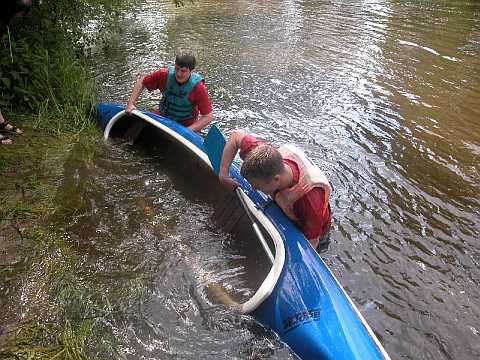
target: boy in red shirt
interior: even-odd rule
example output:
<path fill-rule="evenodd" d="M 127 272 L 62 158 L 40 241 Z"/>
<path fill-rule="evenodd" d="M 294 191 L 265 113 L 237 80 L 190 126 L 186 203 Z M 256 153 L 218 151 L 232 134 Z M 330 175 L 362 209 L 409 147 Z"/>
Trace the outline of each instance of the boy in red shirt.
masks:
<path fill-rule="evenodd" d="M 162 100 L 159 106 L 158 114 L 180 123 L 193 131 L 198 132 L 210 123 L 212 119 L 212 109 L 208 94 L 205 86 L 203 77 L 194 71 L 196 60 L 193 54 L 187 51 L 182 50 L 176 54 L 175 64 L 159 70 L 138 79 L 134 86 L 126 107 L 126 112 L 131 113 L 136 107 L 134 105 L 145 87 L 150 91 L 158 89 L 162 92 Z"/>
<path fill-rule="evenodd" d="M 244 160 L 241 167 L 241 175 L 247 179 L 254 189 L 258 189 L 272 197 L 290 219 L 296 223 L 314 248 L 318 247 L 330 228 L 332 219 L 329 203 L 331 187 L 323 172 L 309 160 L 303 152 L 294 146 L 288 145 L 276 149 L 269 144 L 252 136 L 239 132 L 232 132 L 224 149 L 219 174 L 220 182 L 227 188 L 232 190 L 240 184 L 228 176 L 229 168 L 236 154 L 240 149 L 240 157 Z"/>

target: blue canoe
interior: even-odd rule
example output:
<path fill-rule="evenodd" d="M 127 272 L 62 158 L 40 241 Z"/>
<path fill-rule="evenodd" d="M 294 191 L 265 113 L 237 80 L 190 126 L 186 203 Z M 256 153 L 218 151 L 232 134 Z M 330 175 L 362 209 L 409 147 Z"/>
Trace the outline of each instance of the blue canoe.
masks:
<path fill-rule="evenodd" d="M 260 226 L 268 239 L 273 261 L 267 275 L 252 297 L 237 306 L 239 311 L 251 314 L 259 321 L 272 330 L 302 359 L 324 359 L 347 360 L 390 359 L 388 355 L 352 301 L 317 253 L 294 224 L 288 219 L 275 203 L 261 193 L 254 191 L 240 174 L 236 165 L 232 165 L 230 175 L 241 184 L 241 195 L 251 215 Z M 207 166 L 212 167 L 204 146 L 204 138 L 175 122 L 152 113 L 135 110 L 133 117 L 139 121 L 147 123 L 182 146 Z M 105 139 L 109 138 L 112 130 L 122 122 L 131 121 L 132 116 L 127 117 L 122 106 L 100 103 L 97 107 L 97 122 L 104 132 Z"/>

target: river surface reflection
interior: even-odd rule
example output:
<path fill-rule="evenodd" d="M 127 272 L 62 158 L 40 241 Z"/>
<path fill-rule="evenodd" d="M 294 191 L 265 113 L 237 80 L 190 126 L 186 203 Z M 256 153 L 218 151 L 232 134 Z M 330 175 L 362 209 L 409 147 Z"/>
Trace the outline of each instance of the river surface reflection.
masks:
<path fill-rule="evenodd" d="M 480 357 L 480 247 L 479 243 L 480 189 L 480 3 L 475 1 L 307 1 L 279 0 L 200 1 L 177 9 L 170 2 L 147 0 L 122 18 L 119 31 L 103 48 L 93 49 L 100 100 L 125 104 L 136 77 L 172 62 L 174 48 L 188 45 L 198 54 L 198 71 L 204 75 L 214 108 L 215 123 L 226 133 L 239 127 L 277 144 L 291 142 L 301 147 L 326 172 L 334 187 L 332 206 L 335 216 L 330 248 L 322 255 L 376 333 L 393 359 L 474 359 Z M 145 279 L 140 286 L 144 302 L 125 313 L 121 325 L 113 325 L 120 358 L 139 358 L 148 354 L 156 358 L 294 358 L 284 347 L 249 318 L 229 313 L 228 309 L 202 309 L 194 304 L 195 293 L 187 285 L 199 283 L 188 250 L 173 263 L 167 248 L 173 244 L 152 240 L 143 258 L 154 259 L 160 247 L 165 257 L 156 261 L 157 266 L 141 266 Z M 120 174 L 126 165 L 143 180 L 130 183 L 132 194 L 150 193 L 146 198 L 153 205 L 139 205 L 143 212 L 150 211 L 157 226 L 183 223 L 183 228 L 172 226 L 167 232 L 175 239 L 197 236 L 207 258 L 226 250 L 213 245 L 220 235 L 206 225 L 208 206 L 185 195 L 186 190 L 171 192 L 173 181 L 148 160 L 125 146 L 113 151 L 107 147 L 101 156 L 109 163 L 99 182 L 104 184 L 109 176 L 120 178 L 110 185 L 129 183 Z M 157 239 L 155 229 L 143 225 L 145 216 L 128 217 L 128 205 L 122 206 L 126 213 L 109 226 L 144 226 L 148 238 Z M 131 194 L 124 188 L 108 195 L 113 203 L 125 203 Z M 158 95 L 144 93 L 145 107 L 154 104 Z M 171 206 L 163 207 L 154 201 L 166 197 Z M 128 258 L 138 251 L 137 244 L 124 254 Z M 127 156 L 136 159 L 127 165 L 119 160 Z"/>

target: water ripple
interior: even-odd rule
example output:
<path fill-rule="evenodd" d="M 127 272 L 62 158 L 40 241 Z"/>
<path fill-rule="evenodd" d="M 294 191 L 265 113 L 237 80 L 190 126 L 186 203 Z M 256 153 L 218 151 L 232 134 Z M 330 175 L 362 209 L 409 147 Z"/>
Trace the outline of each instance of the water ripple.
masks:
<path fill-rule="evenodd" d="M 293 142 L 299 146 L 326 172 L 334 187 L 332 203 L 335 215 L 331 249 L 323 256 L 392 354 L 417 359 L 420 350 L 423 358 L 478 358 L 479 302 L 479 216 L 480 96 L 480 9 L 475 2 L 392 2 L 379 0 L 335 2 L 291 1 L 207 1 L 175 10 L 169 3 L 148 0 L 133 14 L 125 16 L 123 27 L 126 35 L 99 51 L 97 80 L 101 85 L 101 99 L 125 103 L 137 75 L 170 62 L 174 47 L 188 43 L 199 54 L 199 71 L 204 75 L 213 103 L 216 122 L 226 134 L 239 127 L 275 143 Z M 146 170 L 140 179 L 125 169 L 141 159 L 123 150 L 104 160 L 100 184 L 107 178 L 112 190 L 105 195 L 105 202 L 119 208 L 115 214 L 108 205 L 96 204 L 97 212 L 108 214 L 97 223 L 101 236 L 118 245 L 120 250 L 98 247 L 107 257 L 96 264 L 111 277 L 114 257 L 122 260 L 122 271 L 145 272 L 159 278 L 148 311 L 143 314 L 146 329 L 134 333 L 119 326 L 119 337 L 128 343 L 133 339 L 145 349 L 155 348 L 158 356 L 177 352 L 188 359 L 194 355 L 185 339 L 192 337 L 200 344 L 220 358 L 225 355 L 222 349 L 242 348 L 229 356 L 249 358 L 290 357 L 275 341 L 241 330 L 244 320 L 251 329 L 252 322 L 200 305 L 206 297 L 200 286 L 211 279 L 230 284 L 237 293 L 248 295 L 250 289 L 240 279 L 243 275 L 241 255 L 213 245 L 227 240 L 204 224 L 205 209 L 176 189 L 168 177 L 158 176 L 158 169 Z M 128 260 L 128 254 L 140 254 L 139 246 L 152 259 L 161 254 L 154 263 Z M 216 335 L 216 325 L 243 338 L 237 341 Z M 193 246 L 200 255 L 187 265 L 177 255 L 189 256 L 188 247 Z M 138 188 L 152 199 L 151 203 L 139 202 Z M 168 327 L 177 331 L 171 343 L 165 340 Z M 154 214 L 149 222 L 139 225 L 150 208 Z M 147 105 L 156 103 L 155 95 L 145 95 Z M 178 230 L 179 220 L 189 224 L 186 230 Z M 159 309 L 166 300 L 172 313 Z M 177 247 L 178 239 L 189 239 L 184 247 Z M 124 353 L 135 350 L 134 342 L 125 347 Z M 178 290 L 168 296 L 167 284 Z M 194 327 L 203 320 L 208 329 Z M 202 230 L 206 235 L 192 241 Z M 187 209 L 193 209 L 203 215 L 197 216 Z M 154 178 L 148 187 L 142 184 Z M 250 347 L 247 339 L 256 339 Z M 148 337 L 159 342 L 149 344 Z"/>

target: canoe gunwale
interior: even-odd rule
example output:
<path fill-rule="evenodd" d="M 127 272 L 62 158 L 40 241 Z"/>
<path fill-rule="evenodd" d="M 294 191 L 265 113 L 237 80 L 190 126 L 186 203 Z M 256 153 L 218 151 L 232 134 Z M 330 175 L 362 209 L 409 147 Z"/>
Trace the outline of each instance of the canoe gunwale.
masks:
<path fill-rule="evenodd" d="M 251 313 L 261 305 L 270 295 L 274 289 L 283 270 L 285 259 L 285 249 L 283 236 L 277 229 L 271 221 L 254 203 L 244 191 L 238 192 L 242 197 L 248 209 L 258 223 L 262 225 L 273 241 L 275 248 L 275 254 L 274 261 L 267 275 L 260 286 L 252 297 L 245 302 L 236 306 L 237 310 L 243 313 Z M 179 142 L 187 148 L 213 170 L 213 168 L 207 155 L 204 150 L 181 134 L 170 127 L 142 112 L 138 110 L 134 110 L 131 114 L 154 126 Z M 105 127 L 103 136 L 104 140 L 108 140 L 111 130 L 117 121 L 126 116 L 130 116 L 122 109 L 110 119 Z M 182 126 L 178 125 L 186 135 L 190 135 L 191 137 L 200 136 L 194 133 Z M 156 115 L 162 119 L 163 117 Z"/>

